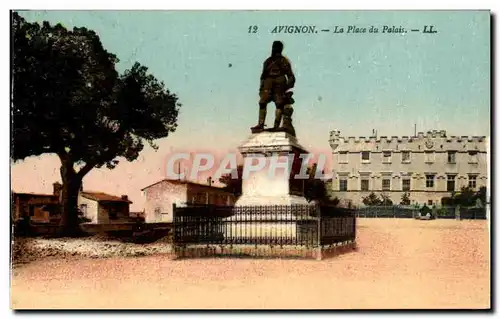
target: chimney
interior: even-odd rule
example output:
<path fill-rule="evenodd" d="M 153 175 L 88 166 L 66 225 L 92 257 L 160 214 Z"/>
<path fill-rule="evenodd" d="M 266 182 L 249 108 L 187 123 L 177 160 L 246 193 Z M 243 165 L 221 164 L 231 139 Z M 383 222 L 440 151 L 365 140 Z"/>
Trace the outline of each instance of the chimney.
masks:
<path fill-rule="evenodd" d="M 121 199 L 127 201 L 128 201 L 128 195 L 121 195 Z"/>

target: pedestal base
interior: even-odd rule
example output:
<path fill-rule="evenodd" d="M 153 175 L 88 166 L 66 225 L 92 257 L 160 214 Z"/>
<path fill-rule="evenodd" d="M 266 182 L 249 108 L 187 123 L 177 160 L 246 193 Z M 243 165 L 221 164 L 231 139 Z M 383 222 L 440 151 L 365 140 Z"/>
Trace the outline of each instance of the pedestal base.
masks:
<path fill-rule="evenodd" d="M 272 196 L 252 195 L 243 195 L 236 201 L 235 206 L 257 206 L 288 205 L 309 205 L 309 204 L 305 197 L 293 195 Z"/>

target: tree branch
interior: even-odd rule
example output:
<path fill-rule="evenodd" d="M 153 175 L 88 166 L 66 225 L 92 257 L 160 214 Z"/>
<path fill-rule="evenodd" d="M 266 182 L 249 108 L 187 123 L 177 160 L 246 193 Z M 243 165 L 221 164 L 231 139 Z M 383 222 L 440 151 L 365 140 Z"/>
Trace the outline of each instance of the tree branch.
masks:
<path fill-rule="evenodd" d="M 95 166 L 96 165 L 91 162 L 87 163 L 86 162 L 85 166 L 78 171 L 77 176 L 81 178 L 81 179 L 95 167 Z"/>

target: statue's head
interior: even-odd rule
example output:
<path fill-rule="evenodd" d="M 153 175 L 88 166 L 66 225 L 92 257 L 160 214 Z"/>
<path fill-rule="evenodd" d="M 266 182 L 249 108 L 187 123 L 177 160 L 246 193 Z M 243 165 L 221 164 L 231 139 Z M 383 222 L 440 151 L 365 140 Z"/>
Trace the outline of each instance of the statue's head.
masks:
<path fill-rule="evenodd" d="M 272 45 L 272 53 L 275 54 L 281 54 L 283 50 L 284 45 L 283 44 L 281 41 L 274 41 Z"/>

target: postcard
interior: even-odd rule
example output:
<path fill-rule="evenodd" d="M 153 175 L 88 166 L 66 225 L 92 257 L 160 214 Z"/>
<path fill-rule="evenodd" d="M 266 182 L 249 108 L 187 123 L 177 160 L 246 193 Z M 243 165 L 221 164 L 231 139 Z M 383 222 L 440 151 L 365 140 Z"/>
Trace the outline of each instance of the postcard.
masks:
<path fill-rule="evenodd" d="M 157 11 L 11 11 L 11 22 L 11 308 L 15 310 L 51 309 L 204 310 L 258 310 L 491 309 L 490 204 L 491 12 L 484 11 Z"/>

